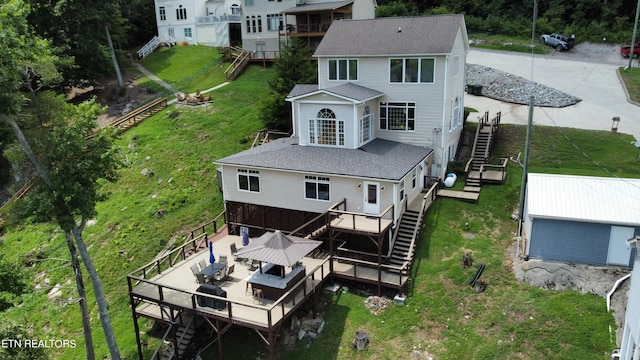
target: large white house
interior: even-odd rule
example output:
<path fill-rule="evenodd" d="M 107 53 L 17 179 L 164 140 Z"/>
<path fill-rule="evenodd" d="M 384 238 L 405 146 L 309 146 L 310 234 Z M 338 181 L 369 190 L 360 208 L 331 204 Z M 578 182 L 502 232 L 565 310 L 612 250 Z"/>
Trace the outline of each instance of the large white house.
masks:
<path fill-rule="evenodd" d="M 158 36 L 164 41 L 186 42 L 190 44 L 197 44 L 213 46 L 221 46 L 240 45 L 242 40 L 241 35 L 241 0 L 154 0 L 158 32 Z"/>
<path fill-rule="evenodd" d="M 275 58 L 282 43 L 293 37 L 300 38 L 314 50 L 331 23 L 336 20 L 347 19 L 374 19 L 377 5 L 376 0 L 351 0 L 345 1 L 307 0 L 154 0 L 159 39 L 211 46 L 242 46 L 245 50 L 254 51 L 257 57 Z"/>
<path fill-rule="evenodd" d="M 268 143 L 216 161 L 222 176 L 222 185 L 229 223 L 267 229 L 292 230 L 339 202 L 344 202 L 344 210 L 359 214 L 386 217 L 394 226 L 406 207 L 420 197 L 430 179 L 440 178 L 445 174 L 447 161 L 454 159 L 462 127 L 464 92 L 464 65 L 469 46 L 463 15 L 440 15 L 425 17 L 384 18 L 369 20 L 343 20 L 332 23 L 314 55 L 318 58 L 318 84 L 296 86 L 287 97 L 293 108 L 293 136 Z"/>

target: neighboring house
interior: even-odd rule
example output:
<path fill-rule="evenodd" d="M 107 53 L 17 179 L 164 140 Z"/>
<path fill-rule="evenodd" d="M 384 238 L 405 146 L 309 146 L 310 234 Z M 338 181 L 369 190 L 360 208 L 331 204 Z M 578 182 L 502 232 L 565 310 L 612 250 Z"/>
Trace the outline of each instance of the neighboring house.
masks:
<path fill-rule="evenodd" d="M 640 234 L 640 179 L 630 179 L 529 173 L 527 182 L 524 217 L 526 248 L 524 254 L 530 258 L 602 265 L 632 266 L 635 249 L 631 249 L 626 245 L 628 240 Z"/>
<path fill-rule="evenodd" d="M 241 0 L 194 0 L 190 1 L 178 0 L 154 0 L 158 32 L 158 36 L 164 41 L 187 42 L 191 44 L 196 44 L 212 46 L 241 45 Z"/>
<path fill-rule="evenodd" d="M 374 19 L 377 5 L 376 0 L 360 0 L 338 1 L 316 0 L 244 0 L 242 29 L 243 46 L 244 50 L 255 51 L 256 58 L 274 58 L 280 50 L 282 43 L 286 42 L 289 37 L 297 37 L 307 44 L 313 52 L 331 24 L 334 20 L 351 19 Z"/>
<path fill-rule="evenodd" d="M 434 177 L 443 177 L 447 160 L 453 159 L 461 132 L 464 85 L 464 67 L 468 44 L 463 15 L 441 15 L 426 17 L 389 18 L 370 20 L 345 20 L 333 23 L 317 49 L 319 85 L 297 85 L 288 96 L 293 108 L 293 136 L 271 142 L 217 161 L 221 174 L 228 224 L 267 229 L 293 230 L 344 199 L 343 210 L 368 217 L 383 217 L 395 225 L 407 207 L 422 197 L 422 191 Z"/>
<path fill-rule="evenodd" d="M 635 265 L 631 275 L 631 280 L 626 309 L 623 335 L 619 352 L 619 359 L 624 360 L 636 360 L 640 359 L 640 259 L 637 255 L 635 258 Z M 627 243 L 637 252 L 639 239 L 637 237 Z"/>
<path fill-rule="evenodd" d="M 165 41 L 173 41 L 212 46 L 242 46 L 245 50 L 254 51 L 257 57 L 275 58 L 280 49 L 281 43 L 286 42 L 289 37 L 300 37 L 314 50 L 333 20 L 375 18 L 376 0 L 329 1 L 325 0 L 194 0 L 190 1 L 178 0 L 154 0 L 158 31 L 158 36 Z"/>

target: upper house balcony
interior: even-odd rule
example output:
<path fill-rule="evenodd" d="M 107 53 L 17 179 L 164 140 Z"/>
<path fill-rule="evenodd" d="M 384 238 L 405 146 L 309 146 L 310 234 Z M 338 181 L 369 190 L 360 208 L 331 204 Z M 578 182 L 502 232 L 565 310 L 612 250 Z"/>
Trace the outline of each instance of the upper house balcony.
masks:
<path fill-rule="evenodd" d="M 285 37 L 303 37 L 307 38 L 316 37 L 322 37 L 326 32 L 333 21 L 352 18 L 352 9 L 353 1 L 337 1 L 333 2 L 310 4 L 304 4 L 284 10 L 285 22 L 280 28 L 280 36 Z"/>
<path fill-rule="evenodd" d="M 219 15 L 221 16 L 213 15 L 207 16 L 200 16 L 196 17 L 196 24 L 205 24 L 226 23 L 240 23 L 241 19 L 241 15 Z"/>

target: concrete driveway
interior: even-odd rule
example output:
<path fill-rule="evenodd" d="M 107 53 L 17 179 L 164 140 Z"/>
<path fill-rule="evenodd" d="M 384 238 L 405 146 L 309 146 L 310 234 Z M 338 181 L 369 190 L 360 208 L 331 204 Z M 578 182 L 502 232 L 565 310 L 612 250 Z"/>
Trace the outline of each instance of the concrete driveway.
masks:
<path fill-rule="evenodd" d="M 558 53 L 554 52 L 548 55 L 534 55 L 477 49 L 471 49 L 466 62 L 490 67 L 523 77 L 570 94 L 582 99 L 578 104 L 563 108 L 549 108 L 535 107 L 533 121 L 534 125 L 542 125 L 611 131 L 612 117 L 620 117 L 618 131 L 630 134 L 640 140 L 640 107 L 630 103 L 616 71 L 618 68 L 627 66 L 628 60 L 623 59 L 617 52 L 618 46 L 585 44 L 581 50 L 579 45 L 571 51 Z M 496 112 L 502 111 L 502 123 L 527 125 L 529 106 L 506 103 L 484 97 L 465 94 L 465 105 L 476 109 L 480 112 L 490 111 L 490 116 L 494 116 Z M 475 120 L 477 115 L 471 114 L 469 120 Z"/>

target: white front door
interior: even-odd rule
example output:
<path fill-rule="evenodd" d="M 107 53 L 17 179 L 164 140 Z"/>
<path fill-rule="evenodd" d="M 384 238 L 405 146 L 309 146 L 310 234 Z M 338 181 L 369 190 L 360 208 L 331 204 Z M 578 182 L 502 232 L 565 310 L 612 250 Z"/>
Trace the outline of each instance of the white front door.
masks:
<path fill-rule="evenodd" d="M 608 253 L 607 258 L 607 264 L 628 266 L 630 261 L 631 249 L 627 245 L 626 240 L 634 237 L 634 228 L 617 226 L 612 226 L 611 228 Z"/>
<path fill-rule="evenodd" d="M 379 214 L 380 210 L 380 199 L 379 201 L 380 193 L 380 185 L 377 183 L 368 182 L 364 182 L 364 212 L 368 214 Z"/>

